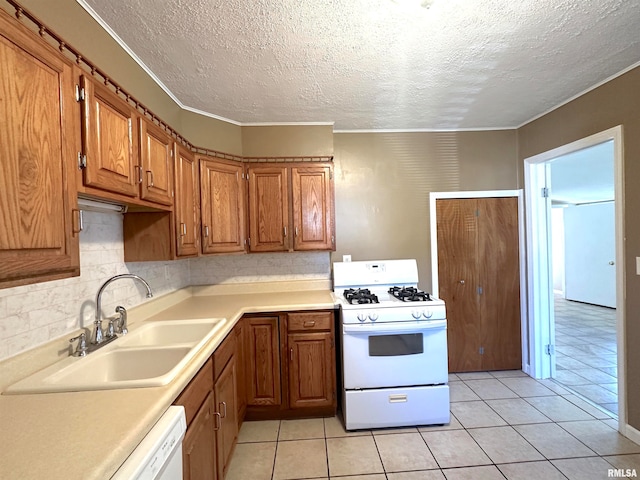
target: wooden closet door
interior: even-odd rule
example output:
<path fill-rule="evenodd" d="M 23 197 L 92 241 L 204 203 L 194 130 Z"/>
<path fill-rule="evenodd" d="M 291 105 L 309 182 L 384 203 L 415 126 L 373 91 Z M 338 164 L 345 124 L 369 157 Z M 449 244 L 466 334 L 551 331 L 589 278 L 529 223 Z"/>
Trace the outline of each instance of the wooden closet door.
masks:
<path fill-rule="evenodd" d="M 478 259 L 479 284 L 482 288 L 480 305 L 482 360 L 482 370 L 497 370 L 520 369 L 522 365 L 521 339 L 519 254 L 518 203 L 517 197 L 505 197 L 501 198 L 478 198 Z"/>
<path fill-rule="evenodd" d="M 458 372 L 477 371 L 482 369 L 482 360 L 479 352 L 480 342 L 480 328 L 477 262 L 477 234 L 476 199 L 441 199 L 436 201 L 439 294 L 446 304 L 448 325 L 447 324 L 449 372 Z"/>

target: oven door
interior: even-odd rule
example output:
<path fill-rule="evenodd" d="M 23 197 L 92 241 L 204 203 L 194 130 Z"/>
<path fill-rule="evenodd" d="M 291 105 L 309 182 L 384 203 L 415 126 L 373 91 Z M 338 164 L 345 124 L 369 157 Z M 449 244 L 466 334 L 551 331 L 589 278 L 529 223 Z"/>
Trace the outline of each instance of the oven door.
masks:
<path fill-rule="evenodd" d="M 448 380 L 448 368 L 446 319 L 426 322 L 403 322 L 380 324 L 343 324 L 343 358 L 344 386 L 346 390 L 356 389 L 385 388 L 403 386 L 417 386 L 446 384 Z"/>

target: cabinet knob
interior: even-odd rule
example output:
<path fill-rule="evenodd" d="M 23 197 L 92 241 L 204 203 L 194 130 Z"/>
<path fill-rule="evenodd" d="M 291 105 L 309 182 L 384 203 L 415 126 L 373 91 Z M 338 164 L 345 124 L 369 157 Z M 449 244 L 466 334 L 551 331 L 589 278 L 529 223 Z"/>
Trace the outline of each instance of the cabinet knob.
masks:
<path fill-rule="evenodd" d="M 611 261 L 610 260 L 609 265 L 613 265 L 611 266 L 615 265 L 615 262 L 613 261 Z"/>
<path fill-rule="evenodd" d="M 459 280 L 459 282 L 462 286 L 463 285 L 465 284 L 465 280 Z"/>

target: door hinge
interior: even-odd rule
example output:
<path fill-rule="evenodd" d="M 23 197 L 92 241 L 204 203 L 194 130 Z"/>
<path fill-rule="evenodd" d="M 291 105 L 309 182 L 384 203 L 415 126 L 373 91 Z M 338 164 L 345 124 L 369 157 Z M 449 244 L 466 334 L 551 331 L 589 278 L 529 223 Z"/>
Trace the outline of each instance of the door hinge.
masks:
<path fill-rule="evenodd" d="M 484 347 L 480 347 L 479 350 L 479 354 L 482 355 L 484 354 Z"/>
<path fill-rule="evenodd" d="M 547 355 L 551 355 L 555 354 L 555 346 L 551 344 L 547 344 L 545 347 L 545 352 Z"/>
<path fill-rule="evenodd" d="M 549 196 L 549 189 L 548 187 L 545 187 L 541 188 L 541 197 L 546 198 L 550 197 Z"/>
<path fill-rule="evenodd" d="M 86 155 L 85 155 L 80 152 L 78 152 L 78 157 L 77 155 L 78 161 L 78 167 L 79 169 L 83 169 L 87 167 L 87 160 Z"/>
<path fill-rule="evenodd" d="M 85 99 L 85 89 L 76 84 L 75 87 L 75 97 L 77 102 L 84 101 Z"/>
<path fill-rule="evenodd" d="M 478 288 L 477 286 L 477 291 L 478 295 L 482 295 L 483 293 L 483 287 L 479 286 Z"/>

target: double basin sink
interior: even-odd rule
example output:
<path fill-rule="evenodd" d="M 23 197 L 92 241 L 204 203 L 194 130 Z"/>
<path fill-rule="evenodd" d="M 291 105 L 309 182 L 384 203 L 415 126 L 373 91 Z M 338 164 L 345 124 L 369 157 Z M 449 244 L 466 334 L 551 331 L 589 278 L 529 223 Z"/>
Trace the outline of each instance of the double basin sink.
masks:
<path fill-rule="evenodd" d="M 224 318 L 206 318 L 208 319 L 173 320 L 142 323 L 127 334 L 85 357 L 68 357 L 8 387 L 4 393 L 11 394 L 79 391 L 163 386 L 171 382 L 196 354 L 220 331 L 225 322 Z"/>

